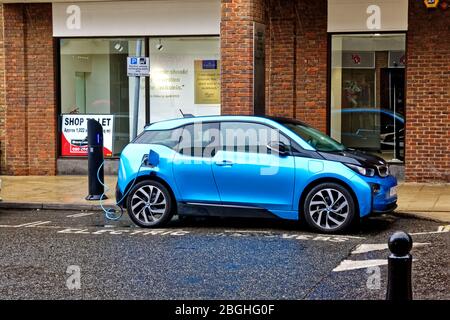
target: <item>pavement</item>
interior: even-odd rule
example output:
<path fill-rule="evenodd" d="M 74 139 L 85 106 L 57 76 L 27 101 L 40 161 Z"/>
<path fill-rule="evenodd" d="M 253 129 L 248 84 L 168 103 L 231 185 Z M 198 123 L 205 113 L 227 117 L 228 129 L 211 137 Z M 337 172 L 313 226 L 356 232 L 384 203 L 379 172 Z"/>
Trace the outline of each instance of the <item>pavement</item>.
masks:
<path fill-rule="evenodd" d="M 61 210 L 0 210 L 0 299 L 190 299 L 202 301 L 208 299 L 248 299 L 252 300 L 305 299 L 362 300 L 385 299 L 387 280 L 387 239 L 395 230 L 405 230 L 412 235 L 414 246 L 411 252 L 413 259 L 412 278 L 414 299 L 450 299 L 450 287 L 448 269 L 450 237 L 450 226 L 432 221 L 385 215 L 365 219 L 358 230 L 347 234 L 327 235 L 312 233 L 301 224 L 286 221 L 259 219 L 199 219 L 180 220 L 175 217 L 165 229 L 144 229 L 134 226 L 126 214 L 117 222 L 107 221 L 99 211 L 72 212 Z"/>
<path fill-rule="evenodd" d="M 84 176 L 0 176 L 3 185 L 0 196 L 4 199 L 0 203 L 0 208 L 33 209 L 91 210 L 100 210 L 99 201 L 85 201 L 88 191 L 88 178 Z M 399 183 L 398 196 L 398 208 L 394 214 L 448 223 L 450 222 L 450 184 Z M 105 176 L 105 181 L 110 190 L 106 192 L 108 199 L 104 201 L 104 206 L 113 206 L 115 201 L 114 192 L 117 179 L 115 176 Z"/>

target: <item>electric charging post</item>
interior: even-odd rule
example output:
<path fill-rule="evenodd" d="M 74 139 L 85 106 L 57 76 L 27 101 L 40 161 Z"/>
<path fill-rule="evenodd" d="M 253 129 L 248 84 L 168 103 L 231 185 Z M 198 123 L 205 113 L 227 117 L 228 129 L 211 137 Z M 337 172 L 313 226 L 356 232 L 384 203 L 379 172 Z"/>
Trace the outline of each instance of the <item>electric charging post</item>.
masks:
<path fill-rule="evenodd" d="M 104 176 L 103 163 L 104 159 L 103 152 L 103 128 L 99 122 L 93 119 L 89 119 L 87 123 L 88 133 L 88 169 L 89 193 L 85 200 L 104 200 L 108 198 L 104 193 Z"/>

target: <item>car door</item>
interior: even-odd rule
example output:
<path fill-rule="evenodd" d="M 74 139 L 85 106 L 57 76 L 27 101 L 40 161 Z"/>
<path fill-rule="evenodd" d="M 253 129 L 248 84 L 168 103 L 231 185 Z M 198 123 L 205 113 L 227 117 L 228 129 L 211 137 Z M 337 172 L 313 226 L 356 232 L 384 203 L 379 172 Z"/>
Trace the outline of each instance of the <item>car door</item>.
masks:
<path fill-rule="evenodd" d="M 197 202 L 220 203 L 220 199 L 217 187 L 215 183 L 211 167 L 214 155 L 219 144 L 219 123 L 196 123 L 185 126 L 181 135 L 178 151 L 173 160 L 173 171 L 175 181 L 182 198 L 181 201 L 190 202 Z"/>
<path fill-rule="evenodd" d="M 289 139 L 276 130 L 262 124 L 250 122 L 221 122 L 220 128 L 221 138 L 221 146 L 213 159 L 212 169 L 222 203 L 227 204 L 253 206 L 261 208 L 279 210 L 291 210 L 292 206 L 295 174 L 295 166 L 294 157 L 289 154 L 281 155 L 268 149 L 267 145 L 271 143 L 275 145 L 280 142 L 290 149 Z"/>

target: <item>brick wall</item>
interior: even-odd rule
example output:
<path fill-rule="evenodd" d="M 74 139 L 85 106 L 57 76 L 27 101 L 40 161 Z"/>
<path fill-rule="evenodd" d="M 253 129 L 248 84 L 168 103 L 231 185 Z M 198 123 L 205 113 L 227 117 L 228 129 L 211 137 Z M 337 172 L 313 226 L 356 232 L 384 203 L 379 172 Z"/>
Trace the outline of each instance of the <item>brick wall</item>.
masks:
<path fill-rule="evenodd" d="M 323 0 L 313 2 L 302 0 L 253 0 L 222 0 L 221 48 L 222 70 L 222 114 L 253 114 L 252 90 L 253 38 L 252 21 L 266 23 L 266 114 L 296 118 L 311 124 L 321 130 L 326 132 L 327 80 L 327 1 Z"/>
<path fill-rule="evenodd" d="M 26 131 L 27 129 L 25 70 L 25 26 L 23 5 L 3 5 L 4 43 L 5 58 L 4 71 L 5 93 L 5 106 L 6 110 L 5 123 L 5 164 L 6 174 L 21 175 L 27 175 L 29 171 L 28 168 L 28 148 Z"/>
<path fill-rule="evenodd" d="M 450 8 L 445 11 L 441 9 L 431 10 L 424 8 L 423 2 L 409 0 L 409 28 L 407 36 L 407 66 L 406 75 L 407 79 L 406 98 L 406 136 L 405 173 L 407 181 L 430 182 L 445 181 L 450 183 L 450 40 Z"/>
<path fill-rule="evenodd" d="M 5 88 L 5 82 L 1 80 L 3 80 L 5 76 L 5 62 L 4 58 L 5 54 L 4 47 L 4 38 L 3 15 L 3 7 L 4 6 L 0 5 L 0 170 L 5 167 L 5 125 L 6 111 Z"/>
<path fill-rule="evenodd" d="M 54 50 L 52 34 L 51 4 L 3 4 L 2 9 L 2 17 L 3 31 L 1 41 L 3 45 L 0 51 L 4 62 L 0 66 L 0 82 L 4 83 L 4 100 L 0 95 L 0 112 L 4 109 L 4 129 L 1 138 L 5 143 L 2 152 L 5 156 L 1 173 L 15 175 L 54 175 L 56 170 L 56 111 L 54 69 Z"/>
<path fill-rule="evenodd" d="M 26 80 L 27 92 L 28 135 L 29 165 L 29 175 L 54 175 L 56 171 L 56 140 L 57 142 L 56 131 L 57 126 L 56 119 L 56 114 L 55 75 L 54 71 L 55 59 L 54 43 L 52 29 L 52 9 L 50 4 L 35 4 L 27 6 L 26 51 L 26 58 L 27 76 Z"/>
<path fill-rule="evenodd" d="M 296 95 L 296 76 L 295 72 L 296 56 L 296 34 L 297 28 L 296 17 L 294 12 L 295 2 L 287 0 L 272 0 L 268 2 L 268 10 L 269 14 L 266 31 L 266 113 L 270 115 L 293 118 L 295 115 Z"/>
<path fill-rule="evenodd" d="M 253 22 L 264 22 L 264 0 L 222 0 L 221 5 L 221 64 L 222 68 L 221 81 L 221 102 L 222 114 L 253 114 Z"/>
<path fill-rule="evenodd" d="M 299 0 L 295 9 L 296 18 L 299 23 L 297 35 L 297 43 L 296 56 L 297 92 L 295 117 L 308 123 L 320 130 L 326 133 L 327 101 L 327 51 L 328 47 L 327 22 L 327 0 L 309 1 Z"/>

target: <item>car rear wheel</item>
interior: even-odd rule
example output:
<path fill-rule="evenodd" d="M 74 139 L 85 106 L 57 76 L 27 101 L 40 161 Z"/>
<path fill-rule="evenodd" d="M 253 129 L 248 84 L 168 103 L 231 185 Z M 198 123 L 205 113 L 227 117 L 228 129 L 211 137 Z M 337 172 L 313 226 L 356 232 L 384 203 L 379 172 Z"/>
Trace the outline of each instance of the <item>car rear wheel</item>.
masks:
<path fill-rule="evenodd" d="M 355 205 L 353 197 L 345 187 L 335 183 L 321 183 L 310 190 L 305 198 L 305 202 L 303 207 L 304 217 L 309 226 L 319 232 L 328 233 L 340 232 L 349 228 L 354 220 L 355 216 Z"/>
<path fill-rule="evenodd" d="M 137 225 L 145 228 L 160 227 L 169 222 L 173 215 L 172 208 L 172 198 L 166 187 L 162 184 L 156 181 L 149 180 L 141 182 L 135 185 L 132 190 L 131 190 L 127 200 L 127 207 L 128 213 L 132 221 Z"/>

